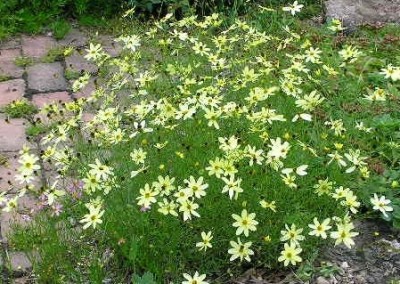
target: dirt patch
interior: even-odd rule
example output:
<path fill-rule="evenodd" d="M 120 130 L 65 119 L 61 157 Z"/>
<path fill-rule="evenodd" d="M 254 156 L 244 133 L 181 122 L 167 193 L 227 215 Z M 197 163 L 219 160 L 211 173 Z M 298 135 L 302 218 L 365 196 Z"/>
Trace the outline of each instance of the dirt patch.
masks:
<path fill-rule="evenodd" d="M 399 283 L 394 281 L 400 281 L 400 231 L 392 229 L 384 220 L 362 220 L 355 222 L 356 230 L 360 233 L 355 239 L 356 244 L 353 248 L 349 249 L 342 245 L 334 247 L 327 247 L 323 249 L 321 254 L 314 264 L 316 271 L 323 271 L 323 265 L 330 264 L 330 267 L 336 267 L 336 272 L 331 276 L 322 276 L 318 273 L 313 275 L 312 279 L 306 282 L 298 279 L 300 278 L 294 272 L 282 271 L 269 271 L 254 269 L 249 270 L 237 279 L 231 282 L 233 284 L 302 284 L 306 283 L 313 284 L 370 284 Z"/>
<path fill-rule="evenodd" d="M 340 272 L 325 283 L 357 284 L 388 283 L 392 280 L 400 280 L 400 241 L 399 243 L 400 232 L 392 229 L 387 223 L 382 220 L 363 220 L 356 223 L 356 227 L 360 234 L 355 240 L 357 244 L 350 250 L 342 246 L 338 246 L 332 249 L 328 249 L 321 255 L 321 260 L 332 262 L 340 267 Z"/>

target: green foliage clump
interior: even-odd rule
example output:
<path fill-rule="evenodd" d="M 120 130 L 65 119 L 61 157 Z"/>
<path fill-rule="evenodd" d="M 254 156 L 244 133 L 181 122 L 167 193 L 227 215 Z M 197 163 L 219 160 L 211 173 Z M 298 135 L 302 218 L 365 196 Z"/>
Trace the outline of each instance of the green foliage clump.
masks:
<path fill-rule="evenodd" d="M 306 263 L 300 271 L 303 279 L 309 278 L 313 270 L 310 263 L 321 245 L 344 245 L 350 248 L 355 244 L 357 233 L 353 220 L 368 208 L 369 216 L 382 216 L 397 226 L 399 190 L 398 160 L 399 128 L 400 66 L 390 59 L 382 58 L 373 46 L 358 45 L 355 38 L 346 38 L 339 44 L 335 41 L 343 29 L 339 21 L 318 28 L 306 27 L 292 16 L 303 8 L 298 4 L 284 9 L 261 7 L 250 15 L 228 24 L 227 18 L 218 14 L 197 18 L 191 15 L 178 21 L 165 16 L 144 32 L 125 32 L 115 40 L 123 46 L 121 56 L 111 57 L 99 43 L 90 43 L 85 58 L 99 66 L 101 74 L 90 97 L 41 109 L 41 114 L 52 119 L 54 125 L 41 139 L 43 164 L 36 163 L 39 158 L 27 150 L 21 155 L 20 179 L 26 179 L 27 186 L 36 178 L 41 166 L 52 166 L 59 174 L 58 181 L 36 191 L 46 205 L 30 228 L 9 239 L 15 247 L 28 251 L 37 250 L 44 261 L 33 264 L 40 282 L 96 283 L 111 279 L 115 283 L 139 281 L 137 274 L 160 283 L 179 283 L 192 277 L 214 283 L 225 283 L 251 266 L 275 269 Z M 73 83 L 73 91 L 80 91 L 90 80 L 91 74 L 84 74 Z M 336 267 L 329 265 L 316 272 L 328 275 L 335 273 Z M 5 210 L 12 210 L 13 202 L 5 202 Z"/>
<path fill-rule="evenodd" d="M 65 49 L 63 48 L 57 47 L 49 50 L 46 55 L 42 58 L 42 62 L 49 63 L 56 62 L 54 61 L 59 61 L 63 60 L 65 52 Z"/>
<path fill-rule="evenodd" d="M 0 2 L 0 39 L 7 36 L 18 32 L 22 32 L 35 34 L 40 32 L 46 27 L 50 28 L 57 39 L 61 38 L 69 31 L 70 26 L 66 20 L 73 18 L 78 18 L 84 15 L 93 15 L 98 18 L 105 17 L 112 17 L 117 15 L 121 10 L 122 0 L 116 1 L 94 0 L 96 1 L 82 0 L 54 0 L 50 1 L 44 0 L 8 0 Z"/>
<path fill-rule="evenodd" d="M 6 165 L 8 161 L 8 158 L 2 154 L 0 152 L 0 166 Z"/>
<path fill-rule="evenodd" d="M 64 37 L 70 29 L 68 21 L 70 18 L 78 19 L 80 24 L 92 26 L 105 26 L 110 18 L 116 18 L 128 9 L 134 8 L 136 11 L 136 16 L 142 19 L 157 18 L 163 17 L 169 12 L 174 13 L 176 18 L 181 19 L 184 15 L 193 14 L 201 16 L 209 15 L 214 12 L 222 12 L 234 17 L 247 12 L 250 6 L 259 4 L 269 6 L 278 7 L 291 1 L 285 0 L 276 0 L 262 1 L 254 0 L 250 1 L 238 0 L 123 0 L 117 0 L 113 1 L 103 0 L 54 0 L 50 1 L 44 0 L 9 0 L 0 2 L 0 39 L 19 32 L 31 33 L 33 34 L 41 32 L 45 28 L 51 29 L 56 39 L 60 39 Z M 322 5 L 321 1 L 306 0 L 301 2 L 307 5 L 302 17 L 310 17 L 320 13 L 322 9 Z"/>
<path fill-rule="evenodd" d="M 10 77 L 6 75 L 0 74 L 0 82 L 1 82 L 5 81 L 10 80 L 11 77 Z"/>
<path fill-rule="evenodd" d="M 20 57 L 16 57 L 14 61 L 15 64 L 20 67 L 24 67 L 31 66 L 34 62 L 34 60 L 32 58 L 23 56 L 18 56 Z"/>
<path fill-rule="evenodd" d="M 63 19 L 59 19 L 61 20 L 56 20 L 56 21 L 50 24 L 50 28 L 52 31 L 53 35 L 55 39 L 59 40 L 65 37 L 66 34 L 70 31 L 71 27 L 71 26 L 68 21 L 67 21 Z"/>
<path fill-rule="evenodd" d="M 75 80 L 79 78 L 80 76 L 80 72 L 72 69 L 71 68 L 67 68 L 65 71 L 64 75 L 67 80 Z"/>
<path fill-rule="evenodd" d="M 49 131 L 50 128 L 51 130 L 50 126 L 46 125 L 42 123 L 35 123 L 28 126 L 25 131 L 27 136 L 29 136 L 33 137 L 38 136 L 42 134 L 44 134 Z"/>
<path fill-rule="evenodd" d="M 131 284 L 157 284 L 157 282 L 156 282 L 153 274 L 148 272 L 145 272 L 142 276 L 136 275 L 133 276 Z"/>
<path fill-rule="evenodd" d="M 26 99 L 21 99 L 23 100 L 17 100 L 7 105 L 3 108 L 3 111 L 11 118 L 20 118 L 32 116 L 32 115 L 37 113 L 39 111 L 38 110 L 33 104 L 29 103 Z"/>

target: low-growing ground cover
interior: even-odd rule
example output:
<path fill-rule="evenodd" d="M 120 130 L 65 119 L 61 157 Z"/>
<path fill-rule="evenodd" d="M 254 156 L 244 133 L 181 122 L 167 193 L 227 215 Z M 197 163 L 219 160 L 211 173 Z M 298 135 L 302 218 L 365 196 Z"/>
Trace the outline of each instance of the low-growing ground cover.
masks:
<path fill-rule="evenodd" d="M 35 275 L 41 283 L 100 283 L 107 279 L 114 283 L 154 279 L 154 283 L 225 283 L 249 267 L 281 268 L 300 265 L 303 260 L 311 259 L 320 246 L 326 244 L 352 246 L 356 235 L 352 221 L 361 211 L 376 210 L 397 227 L 399 222 L 398 176 L 399 162 L 399 58 L 393 55 L 395 48 L 384 45 L 373 31 L 366 31 L 366 41 L 342 36 L 340 22 L 334 21 L 318 28 L 306 26 L 293 18 L 303 8 L 296 2 L 291 6 L 276 10 L 263 7 L 230 25 L 222 16 L 214 14 L 201 20 L 189 16 L 177 22 L 167 17 L 140 32 L 127 30 L 117 40 L 125 48 L 120 56 L 115 58 L 108 56 L 96 42 L 89 45 L 86 58 L 100 67 L 96 89 L 90 97 L 43 109 L 42 113 L 53 121 L 50 132 L 42 136 L 41 142 L 45 150 L 38 156 L 26 149 L 20 160 L 21 165 L 17 179 L 21 184 L 20 197 L 27 191 L 35 192 L 43 202 L 41 211 L 28 227 L 18 231 L 11 237 L 10 244 L 39 256 L 34 264 Z M 43 167 L 57 170 L 60 177 L 43 188 L 34 188 L 32 184 Z M 90 74 L 85 74 L 74 83 L 73 88 L 76 92 L 89 82 Z M 18 199 L 3 199 L 5 212 L 17 207 Z"/>
<path fill-rule="evenodd" d="M 195 13 L 200 16 L 211 14 L 213 12 L 221 12 L 234 17 L 238 15 L 246 13 L 248 7 L 255 3 L 272 5 L 282 5 L 289 0 L 265 0 L 261 1 L 257 0 L 248 1 L 238 0 L 233 1 L 213 0 L 203 0 L 199 1 L 185 0 L 166 0 L 162 1 L 154 0 L 116 0 L 112 1 L 100 0 L 55 0 L 51 1 L 43 0 L 31 0 L 27 1 L 17 0 L 8 0 L 0 3 L 0 40 L 4 39 L 13 35 L 20 33 L 36 34 L 46 32 L 51 32 L 56 39 L 61 39 L 71 30 L 71 22 L 79 23 L 80 26 L 94 27 L 98 29 L 103 29 L 112 30 L 119 22 L 118 18 L 128 9 L 135 10 L 135 16 L 146 21 L 152 18 L 160 18 L 171 12 L 179 19 L 188 14 Z M 302 16 L 309 17 L 318 13 L 322 10 L 322 0 L 304 0 L 303 3 L 307 3 L 307 6 L 303 12 Z"/>

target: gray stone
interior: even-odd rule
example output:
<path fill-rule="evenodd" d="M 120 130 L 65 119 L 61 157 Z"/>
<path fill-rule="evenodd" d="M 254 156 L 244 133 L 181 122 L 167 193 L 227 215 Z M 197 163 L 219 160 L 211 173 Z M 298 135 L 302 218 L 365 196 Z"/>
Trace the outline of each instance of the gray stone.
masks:
<path fill-rule="evenodd" d="M 65 91 L 67 88 L 67 82 L 64 77 L 64 71 L 62 65 L 58 61 L 53 63 L 42 63 L 36 64 L 27 68 L 28 80 L 28 88 L 34 91 L 38 92 L 61 91 Z"/>
<path fill-rule="evenodd" d="M 95 73 L 99 70 L 95 64 L 91 63 L 85 59 L 83 55 L 81 55 L 77 52 L 74 52 L 72 55 L 65 58 L 66 66 L 66 68 L 72 71 L 79 72 L 84 72 Z"/>
<path fill-rule="evenodd" d="M 325 1 L 326 13 L 327 19 L 339 19 L 343 21 L 345 25 L 350 27 L 369 23 L 371 24 L 376 23 L 400 23 L 400 0 L 329 0 Z"/>
<path fill-rule="evenodd" d="M 86 46 L 88 42 L 88 38 L 87 38 L 86 34 L 85 34 L 79 30 L 74 28 L 69 31 L 69 32 L 63 39 L 58 41 L 58 44 L 62 46 L 66 46 L 79 47 Z"/>
<path fill-rule="evenodd" d="M 9 259 L 12 272 L 15 277 L 23 276 L 30 272 L 32 269 L 32 265 L 29 259 L 25 253 L 21 252 L 9 252 Z"/>

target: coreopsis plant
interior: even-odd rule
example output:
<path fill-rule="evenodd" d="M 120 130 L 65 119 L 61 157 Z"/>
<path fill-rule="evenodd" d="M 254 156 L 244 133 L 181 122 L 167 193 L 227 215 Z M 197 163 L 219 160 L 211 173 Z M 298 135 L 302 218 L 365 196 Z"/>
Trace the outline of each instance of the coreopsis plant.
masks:
<path fill-rule="evenodd" d="M 386 217 L 388 216 L 386 212 L 388 212 L 393 211 L 393 207 L 389 205 L 392 202 L 389 200 L 385 198 L 387 197 L 384 196 L 378 197 L 377 194 L 374 194 L 373 198 L 370 199 L 371 204 L 373 205 L 373 209 L 379 211 Z"/>
<path fill-rule="evenodd" d="M 122 275 L 149 271 L 155 274 L 160 283 L 206 283 L 225 270 L 237 275 L 246 261 L 255 266 L 277 267 L 298 265 L 310 256 L 319 244 L 344 245 L 350 248 L 355 245 L 357 233 L 352 221 L 362 205 L 358 198 L 358 182 L 367 180 L 371 174 L 368 167 L 369 153 L 361 143 L 353 143 L 360 133 L 368 135 L 368 121 L 354 123 L 349 114 L 339 112 L 343 98 L 335 93 L 352 82 L 359 87 L 363 74 L 351 77 L 348 73 L 364 69 L 352 67 L 363 60 L 363 53 L 357 46 L 349 44 L 336 49 L 302 35 L 292 20 L 289 27 L 285 19 L 299 12 L 303 6 L 296 1 L 291 6 L 283 8 L 284 13 L 272 10 L 282 20 L 278 33 L 267 33 L 264 26 L 240 18 L 228 26 L 221 15 L 213 14 L 201 20 L 191 16 L 176 22 L 169 16 L 160 20 L 143 33 L 124 33 L 115 40 L 122 46 L 121 56 L 111 57 L 100 44 L 89 44 L 85 57 L 100 67 L 101 82 L 89 96 L 67 104 L 42 110 L 44 114 L 52 113 L 55 123 L 41 139 L 42 151 L 39 158 L 27 150 L 22 153 L 17 178 L 21 184 L 19 197 L 28 191 L 45 164 L 58 172 L 57 181 L 45 186 L 38 192 L 43 200 L 43 213 L 52 212 L 57 222 L 67 224 L 74 233 L 78 232 L 82 241 L 80 254 L 85 260 L 81 266 L 95 268 L 107 274 L 112 269 L 126 271 Z M 398 68 L 390 65 L 372 71 L 384 80 L 396 81 Z M 376 86 L 375 92 L 361 99 L 372 103 L 389 99 L 385 86 Z M 369 202 L 385 215 L 391 212 L 390 200 L 375 195 Z M 91 243 L 112 253 L 113 260 L 103 264 L 104 255 L 86 254 Z M 18 196 L 13 198 L 1 197 L 5 212 L 17 207 Z M 76 92 L 91 80 L 90 74 L 85 74 L 72 85 Z M 366 83 L 357 95 L 366 93 L 372 86 Z"/>
<path fill-rule="evenodd" d="M 293 16 L 297 13 L 301 11 L 301 7 L 302 8 L 305 6 L 303 5 L 298 3 L 298 1 L 294 1 L 294 3 L 292 5 L 285 7 L 282 8 L 283 11 L 290 12 Z"/>
<path fill-rule="evenodd" d="M 393 81 L 395 81 L 400 80 L 400 67 L 396 66 L 394 66 L 391 64 L 389 64 L 386 68 L 382 68 L 381 72 L 379 73 L 384 75 L 386 79 L 390 79 Z"/>

